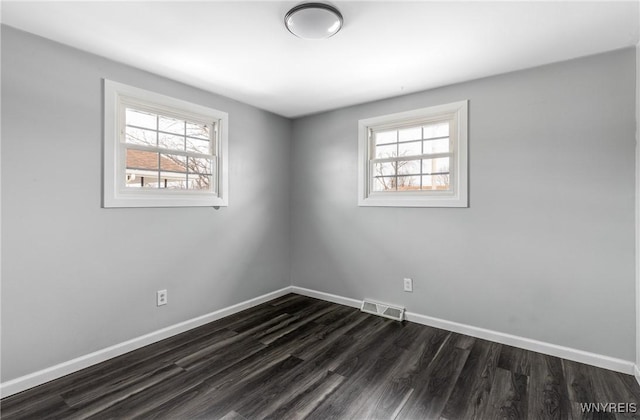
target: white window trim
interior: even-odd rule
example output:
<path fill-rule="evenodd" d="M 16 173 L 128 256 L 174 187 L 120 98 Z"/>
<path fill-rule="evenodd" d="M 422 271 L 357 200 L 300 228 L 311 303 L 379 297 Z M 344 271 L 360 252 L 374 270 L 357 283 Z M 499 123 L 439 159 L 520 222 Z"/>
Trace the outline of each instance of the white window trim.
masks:
<path fill-rule="evenodd" d="M 375 117 L 359 120 L 358 125 L 358 206 L 424 207 L 468 207 L 468 100 L 453 103 Z M 455 135 L 451 137 L 454 143 L 454 153 L 452 165 L 452 191 L 445 193 L 438 191 L 414 191 L 370 192 L 370 151 L 369 132 L 372 127 L 401 124 L 419 120 L 432 119 L 436 120 L 450 117 L 453 121 Z"/>
<path fill-rule="evenodd" d="M 104 167 L 103 208 L 120 207 L 161 207 L 228 206 L 229 200 L 228 157 L 228 113 L 124 84 L 104 79 Z M 121 103 L 133 103 L 137 101 L 148 104 L 161 111 L 165 111 L 170 115 L 175 113 L 194 115 L 201 120 L 215 121 L 218 133 L 216 156 L 217 156 L 216 175 L 216 192 L 167 190 L 149 190 L 125 189 L 123 180 L 124 174 L 124 155 L 125 151 L 120 139 L 121 116 L 118 111 Z"/>

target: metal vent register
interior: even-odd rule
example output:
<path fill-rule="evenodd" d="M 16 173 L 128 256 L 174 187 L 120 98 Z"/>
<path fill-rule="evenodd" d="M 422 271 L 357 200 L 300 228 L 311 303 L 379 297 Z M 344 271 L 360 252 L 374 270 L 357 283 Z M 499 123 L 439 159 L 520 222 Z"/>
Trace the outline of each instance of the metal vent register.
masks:
<path fill-rule="evenodd" d="M 400 321 L 404 320 L 404 315 L 405 309 L 403 308 L 381 303 L 368 300 L 364 300 L 361 307 L 361 311 Z"/>

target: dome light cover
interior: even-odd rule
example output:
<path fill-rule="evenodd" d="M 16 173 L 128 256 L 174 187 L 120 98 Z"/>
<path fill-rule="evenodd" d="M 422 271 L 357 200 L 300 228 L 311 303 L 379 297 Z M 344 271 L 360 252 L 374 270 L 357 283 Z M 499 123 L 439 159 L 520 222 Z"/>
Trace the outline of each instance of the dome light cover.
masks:
<path fill-rule="evenodd" d="M 305 3 L 292 8 L 285 16 L 285 25 L 290 32 L 300 38 L 307 39 L 323 39 L 328 38 L 336 34 L 341 28 L 343 24 L 343 18 L 341 14 L 335 7 L 322 3 Z"/>

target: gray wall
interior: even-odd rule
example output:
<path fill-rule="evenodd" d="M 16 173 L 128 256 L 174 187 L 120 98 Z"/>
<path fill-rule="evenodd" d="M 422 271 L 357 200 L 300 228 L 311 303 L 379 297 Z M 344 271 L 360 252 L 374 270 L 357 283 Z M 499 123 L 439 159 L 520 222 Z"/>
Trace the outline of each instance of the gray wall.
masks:
<path fill-rule="evenodd" d="M 632 361 L 634 357 L 634 236 L 635 50 L 629 49 L 333 111 L 297 120 L 293 124 L 292 247 L 292 284 L 357 299 L 368 298 L 404 305 L 408 311 Z M 359 119 L 466 99 L 470 99 L 470 209 L 357 207 L 357 123 Z M 414 278 L 414 293 L 402 291 L 402 277 Z"/>
<path fill-rule="evenodd" d="M 285 118 L 73 49 L 2 26 L 2 382 L 57 364 L 156 330 L 290 285 L 290 236 L 289 189 L 291 122 Z M 107 78 L 229 112 L 230 130 L 230 207 L 217 210 L 209 208 L 139 209 L 101 209 L 102 170 L 102 78 Z M 158 308 L 155 303 L 155 290 L 168 288 L 169 305 Z"/>

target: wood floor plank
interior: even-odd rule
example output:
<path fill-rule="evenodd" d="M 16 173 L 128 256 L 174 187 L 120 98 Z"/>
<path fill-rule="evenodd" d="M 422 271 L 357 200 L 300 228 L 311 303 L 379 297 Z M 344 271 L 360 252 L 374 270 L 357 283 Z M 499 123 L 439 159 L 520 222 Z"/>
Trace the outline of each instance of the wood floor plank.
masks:
<path fill-rule="evenodd" d="M 111 406 L 171 377 L 184 372 L 184 370 L 175 366 L 170 366 L 127 386 L 114 391 L 92 400 L 69 416 L 69 420 L 80 419 L 84 419 L 101 412 Z"/>
<path fill-rule="evenodd" d="M 302 310 L 307 309 L 309 305 L 314 303 L 316 300 L 304 296 L 296 295 L 290 295 L 290 299 L 285 299 L 281 302 L 274 301 L 265 303 L 218 320 L 213 322 L 216 326 L 241 332 L 263 323 L 267 319 L 279 316 L 283 314 L 292 315 Z"/>
<path fill-rule="evenodd" d="M 478 339 L 465 335 L 456 333 L 452 333 L 452 340 L 454 341 L 454 345 L 459 348 L 466 350 L 471 350 L 474 344 Z"/>
<path fill-rule="evenodd" d="M 232 392 L 241 397 L 245 393 L 242 389 L 242 385 L 258 376 L 262 377 L 265 371 L 268 372 L 276 366 L 280 366 L 291 357 L 288 354 L 264 349 L 264 354 L 243 359 L 234 368 L 216 374 L 206 379 L 196 386 L 188 389 L 166 402 L 145 412 L 141 417 L 149 419 L 194 418 L 201 416 L 213 407 L 222 410 L 226 408 L 220 405 L 221 400 L 230 399 Z M 224 413 L 220 413 L 219 418 L 234 408 L 228 407 Z"/>
<path fill-rule="evenodd" d="M 588 366 L 577 362 L 566 360 L 561 360 L 563 371 L 565 378 L 565 382 L 567 386 L 567 397 L 571 402 L 584 403 L 594 402 L 595 400 L 592 383 L 590 377 L 591 376 L 588 370 Z"/>
<path fill-rule="evenodd" d="M 279 305 L 270 307 L 249 317 L 237 321 L 224 326 L 228 329 L 241 333 L 251 329 L 256 330 L 257 327 L 274 318 L 278 318 L 282 319 L 282 315 L 288 315 L 288 319 L 299 319 L 304 318 L 311 313 L 328 307 L 327 302 L 312 300 L 308 297 L 303 300 L 290 301 Z"/>
<path fill-rule="evenodd" d="M 426 338 L 426 329 L 419 324 L 412 323 L 406 322 L 401 323 L 402 329 L 401 333 L 396 337 L 394 341 L 394 345 L 399 348 L 406 350 L 410 348 L 416 348 L 417 345 L 416 340 L 421 340 Z M 418 337 L 422 335 L 421 339 Z"/>
<path fill-rule="evenodd" d="M 202 387 L 193 388 L 196 392 L 190 391 L 189 399 L 181 398 L 176 401 L 170 401 L 144 415 L 148 418 L 220 418 L 231 410 L 236 411 L 243 405 L 243 401 L 247 396 L 260 391 L 262 384 L 267 383 L 280 372 L 290 370 L 303 361 L 291 356 L 284 355 L 270 363 L 266 364 L 246 375 L 229 377 L 222 381 L 205 381 Z"/>
<path fill-rule="evenodd" d="M 384 329 L 386 323 L 378 317 L 367 314 L 363 314 L 359 319 L 347 325 L 340 330 L 340 335 L 335 337 L 340 339 L 344 342 L 354 343 L 359 341 L 370 340 Z M 320 343 L 313 341 L 298 347 L 293 354 L 302 359 L 306 360 L 317 357 L 334 345 L 334 340 L 327 339 Z M 354 336 L 351 331 L 357 331 L 359 339 Z"/>
<path fill-rule="evenodd" d="M 59 394 L 49 394 L 40 398 L 35 398 L 31 403 L 24 400 L 17 402 L 10 399 L 2 400 L 1 412 L 1 416 L 3 420 L 24 419 L 59 418 L 63 418 L 71 416 L 76 410 L 68 406 Z"/>
<path fill-rule="evenodd" d="M 377 363 L 373 365 L 369 375 L 360 378 L 359 382 L 363 383 L 366 387 L 358 399 L 350 400 L 346 411 L 348 418 L 395 418 L 403 408 L 414 391 L 407 383 L 392 379 L 403 375 L 416 366 L 415 362 L 417 359 L 416 354 L 409 350 L 404 350 L 397 348 L 398 355 L 394 358 L 385 360 L 384 364 Z"/>
<path fill-rule="evenodd" d="M 424 370 L 419 372 L 414 381 L 416 385 L 414 391 L 399 414 L 397 418 L 406 419 L 439 418 L 443 411 L 471 350 L 464 350 L 455 346 L 455 342 L 448 337 L 433 359 Z"/>
<path fill-rule="evenodd" d="M 389 321 L 382 326 L 376 335 L 370 336 L 368 340 L 363 340 L 355 342 L 353 349 L 343 357 L 336 359 L 329 368 L 334 372 L 346 377 L 350 377 L 357 372 L 362 370 L 381 357 L 388 348 L 393 345 L 393 342 L 402 330 L 401 324 L 394 321 Z"/>
<path fill-rule="evenodd" d="M 127 398 L 120 400 L 97 412 L 90 418 L 101 419 L 116 419 L 131 418 L 144 415 L 147 412 L 152 410 L 184 393 L 189 391 L 202 384 L 210 375 L 194 375 L 190 372 L 183 371 L 159 383 L 155 384 L 136 393 Z"/>
<path fill-rule="evenodd" d="M 235 333 L 224 330 L 218 330 L 213 333 L 200 339 L 194 339 L 182 345 L 169 348 L 156 347 L 162 349 L 157 352 L 139 352 L 146 356 L 139 361 L 128 366 L 118 364 L 116 368 L 113 364 L 106 363 L 103 370 L 93 376 L 86 377 L 77 381 L 73 387 L 66 387 L 60 394 L 69 405 L 73 407 L 85 405 L 95 399 L 107 394 L 112 393 L 127 387 L 155 374 L 173 363 L 175 359 L 190 352 L 236 335 Z"/>
<path fill-rule="evenodd" d="M 258 418 L 263 414 L 265 419 L 282 420 L 294 420 L 307 418 L 310 414 L 332 394 L 339 388 L 346 378 L 329 371 L 325 379 L 304 390 L 299 393 L 291 400 L 276 407 L 269 407 L 262 412 L 257 414 Z"/>
<path fill-rule="evenodd" d="M 219 419 L 222 420 L 247 420 L 247 419 L 238 413 L 234 411 L 231 411 L 224 416 Z"/>
<path fill-rule="evenodd" d="M 294 316 L 293 322 L 287 323 L 282 322 L 262 333 L 255 335 L 258 340 L 264 344 L 268 345 L 297 329 L 314 321 L 314 320 L 331 311 L 332 307 L 326 307 L 322 309 L 314 310 L 307 316 L 299 316 L 301 315 Z"/>
<path fill-rule="evenodd" d="M 328 379 L 333 373 L 324 368 L 322 363 L 318 364 L 313 361 L 302 361 L 299 365 L 288 371 L 281 371 L 270 377 L 268 381 L 261 384 L 260 391 L 247 396 L 238 402 L 238 411 L 244 416 L 248 418 L 263 418 L 277 410 L 278 407 L 285 406 L 295 399 L 298 393 L 303 393 L 307 390 L 316 388 L 318 384 Z"/>
<path fill-rule="evenodd" d="M 536 420 L 540 417 L 528 416 L 528 406 L 527 391 L 529 378 L 525 375 L 509 371 L 501 368 L 497 368 L 494 374 L 494 378 L 488 400 L 483 412 L 476 418 L 483 419 L 495 418 L 516 420 L 530 418 Z"/>
<path fill-rule="evenodd" d="M 220 340 L 215 340 L 208 345 L 183 356 L 175 361 L 176 364 L 186 369 L 191 369 L 204 363 L 206 363 L 211 354 L 227 349 L 228 347 L 238 343 L 245 343 L 249 341 L 256 344 L 256 340 L 252 338 L 253 333 L 256 333 L 275 324 L 285 321 L 291 320 L 290 316 L 284 314 L 270 320 L 266 320 L 262 324 L 240 334 L 235 334 Z"/>
<path fill-rule="evenodd" d="M 288 293 L 288 294 L 282 296 L 278 298 L 272 300 L 267 303 L 268 304 L 272 306 L 277 306 L 294 301 L 298 301 L 306 299 L 308 297 L 297 294 L 292 293 Z"/>
<path fill-rule="evenodd" d="M 282 345 L 266 347 L 255 353 L 247 356 L 240 350 L 227 352 L 227 354 L 234 355 L 238 359 L 234 362 L 229 361 L 230 365 L 223 369 L 213 369 L 207 365 L 198 366 L 197 371 L 203 372 L 209 375 L 201 384 L 182 395 L 178 396 L 165 405 L 170 407 L 178 404 L 183 400 L 189 401 L 193 400 L 198 401 L 200 394 L 217 393 L 217 389 L 228 387 L 257 372 L 261 371 L 267 367 L 281 362 L 289 357 L 292 350 L 295 350 L 296 346 L 301 344 L 313 334 L 313 330 L 304 332 L 304 328 L 300 328 L 274 342 Z M 143 417 L 152 416 L 162 417 L 163 406 L 145 413 Z M 326 328 L 323 326 L 315 325 L 315 329 Z M 312 323 L 306 325 L 312 326 Z"/>
<path fill-rule="evenodd" d="M 534 353 L 530 351 L 523 349 L 505 345 L 502 345 L 500 357 L 498 363 L 498 367 L 513 372 L 529 376 L 530 372 L 531 358 Z"/>
<path fill-rule="evenodd" d="M 569 403 L 567 387 L 563 372 L 561 360 L 555 357 L 536 353 L 532 353 L 530 360 L 530 387 L 528 403 L 529 407 L 529 416 L 533 419 L 565 419 L 570 417 L 572 411 Z"/>
<path fill-rule="evenodd" d="M 415 358 L 412 362 L 411 368 L 406 370 L 401 374 L 393 378 L 402 384 L 407 388 L 412 388 L 416 389 L 423 386 L 425 379 L 425 372 L 428 372 L 429 366 L 445 346 L 449 341 L 451 337 L 451 333 L 441 329 L 433 328 L 426 328 L 421 332 L 420 347 L 415 350 Z M 455 347 L 450 345 L 448 348 Z"/>
<path fill-rule="evenodd" d="M 420 331 L 404 324 L 393 321 L 383 323 L 379 334 L 375 336 L 378 342 L 369 342 L 363 343 L 354 340 L 352 347 L 346 352 L 350 357 L 342 357 L 341 363 L 337 364 L 333 371 L 347 378 L 340 388 L 338 392 L 331 395 L 310 414 L 310 418 L 372 418 L 372 412 L 386 410 L 390 412 L 396 411 L 396 406 L 391 407 L 396 394 L 391 395 L 391 391 L 397 391 L 398 387 L 390 387 L 391 383 L 387 379 L 393 376 L 401 367 L 410 366 L 408 362 L 412 353 L 399 347 L 395 343 L 407 341 L 403 337 L 410 337 L 417 338 Z M 345 400 L 349 400 L 349 404 L 344 404 Z"/>
<path fill-rule="evenodd" d="M 332 325 L 340 322 L 346 317 L 352 316 L 356 314 L 361 313 L 358 309 L 350 307 L 344 306 L 336 309 L 335 306 L 331 312 L 327 313 L 315 320 L 315 322 L 320 324 L 327 325 Z"/>
<path fill-rule="evenodd" d="M 348 341 L 355 341 L 349 334 L 350 331 L 356 329 L 360 331 L 365 330 L 372 327 L 370 316 L 361 312 L 356 312 L 345 317 L 331 326 L 322 330 L 322 333 L 314 336 L 314 338 L 299 346 L 293 353 L 297 357 L 306 360 L 324 352 L 330 347 L 334 345 L 336 341 L 348 338 Z"/>
<path fill-rule="evenodd" d="M 411 385 L 412 381 L 406 379 L 412 377 L 418 377 L 425 359 L 425 354 L 429 354 L 431 349 L 435 347 L 430 339 L 435 329 L 414 328 L 416 324 L 405 324 L 403 329 L 393 342 L 393 348 L 395 354 L 388 370 L 378 372 L 383 375 L 374 376 L 374 383 L 368 388 L 368 396 L 357 410 L 352 412 L 355 418 L 396 418 L 403 408 L 415 390 Z"/>
<path fill-rule="evenodd" d="M 488 402 L 490 393 L 502 346 L 496 343 L 484 340 L 476 340 L 470 350 L 469 356 L 463 368 L 440 418 L 453 420 L 462 419 L 480 419 Z"/>
<path fill-rule="evenodd" d="M 640 386 L 633 381 L 633 377 L 604 369 L 600 369 L 587 365 L 586 370 L 590 373 L 595 401 L 591 402 L 607 404 L 612 403 L 632 404 L 636 405 L 635 413 L 624 405 L 620 411 L 617 406 L 615 410 L 605 410 L 617 419 L 640 419 Z"/>

